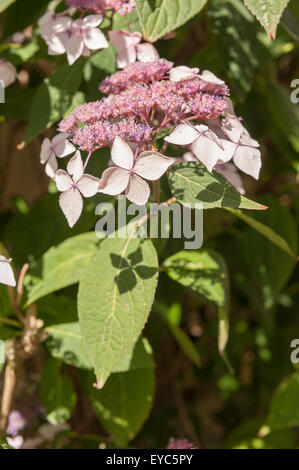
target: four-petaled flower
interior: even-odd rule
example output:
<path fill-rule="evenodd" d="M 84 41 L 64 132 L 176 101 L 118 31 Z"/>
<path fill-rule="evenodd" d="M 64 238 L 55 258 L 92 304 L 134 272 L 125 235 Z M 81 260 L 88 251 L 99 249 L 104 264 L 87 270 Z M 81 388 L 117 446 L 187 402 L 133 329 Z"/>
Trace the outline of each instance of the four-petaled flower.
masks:
<path fill-rule="evenodd" d="M 141 42 L 142 38 L 141 34 L 137 32 L 131 33 L 122 29 L 117 31 L 111 31 L 108 33 L 111 41 L 113 45 L 118 51 L 117 62 L 117 68 L 123 68 L 130 63 L 134 63 L 137 59 L 143 62 L 154 61 L 159 59 L 159 55 L 157 51 L 153 45 L 148 43 L 138 44 Z"/>
<path fill-rule="evenodd" d="M 67 55 L 70 66 L 82 55 L 88 56 L 90 54 L 89 50 L 97 50 L 110 47 L 103 33 L 97 28 L 102 22 L 102 15 L 89 15 L 82 19 L 75 20 L 72 24 L 70 36 L 65 45 Z"/>
<path fill-rule="evenodd" d="M 48 138 L 44 139 L 41 147 L 40 160 L 43 165 L 45 165 L 45 171 L 48 176 L 52 179 L 54 179 L 58 166 L 56 157 L 61 158 L 65 157 L 76 151 L 76 148 L 67 140 L 68 134 L 62 133 L 54 137 L 52 141 Z"/>
<path fill-rule="evenodd" d="M 175 161 L 173 158 L 167 157 L 156 151 L 147 151 L 143 152 L 134 159 L 134 154 L 129 144 L 124 141 L 120 138 L 116 136 L 112 148 L 111 157 L 113 162 L 116 166 L 111 167 L 105 170 L 100 181 L 99 191 L 106 194 L 113 195 L 121 194 L 124 190 L 128 200 L 138 205 L 144 205 L 148 200 L 150 193 L 150 189 L 148 183 L 144 180 L 158 180 Z"/>
<path fill-rule="evenodd" d="M 12 260 L 13 259 L 8 259 L 6 258 L 2 255 L 0 255 L 0 283 L 13 287 L 15 287 L 16 283 L 13 271 L 10 264 Z"/>
<path fill-rule="evenodd" d="M 84 168 L 80 152 L 78 150 L 73 157 L 72 157 L 67 166 L 67 172 L 63 170 L 58 170 L 55 177 L 57 188 L 62 194 L 60 195 L 59 202 L 61 208 L 67 220 L 70 227 L 73 227 L 78 220 L 82 212 L 83 206 L 82 194 L 86 198 L 94 196 L 98 192 L 99 184 L 99 180 L 93 176 L 84 173 Z"/>
<path fill-rule="evenodd" d="M 204 125 L 197 125 L 193 127 L 189 124 L 179 124 L 169 136 L 165 137 L 165 141 L 173 144 L 182 145 L 189 145 L 192 151 L 198 159 L 206 166 L 209 171 L 211 171 L 221 157 L 220 155 L 223 150 L 222 144 L 220 140 L 214 132 Z"/>

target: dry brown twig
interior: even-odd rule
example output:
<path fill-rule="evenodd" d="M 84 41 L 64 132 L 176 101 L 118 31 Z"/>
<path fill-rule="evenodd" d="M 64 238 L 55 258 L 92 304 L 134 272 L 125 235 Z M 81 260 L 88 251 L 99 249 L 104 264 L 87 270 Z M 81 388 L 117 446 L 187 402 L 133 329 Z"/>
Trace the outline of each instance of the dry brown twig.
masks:
<path fill-rule="evenodd" d="M 4 435 L 6 430 L 9 416 L 13 403 L 16 386 L 19 372 L 24 362 L 34 354 L 41 343 L 46 339 L 47 335 L 42 329 L 44 325 L 43 321 L 37 318 L 37 310 L 35 304 L 28 308 L 24 317 L 21 311 L 20 305 L 23 292 L 23 285 L 24 279 L 30 265 L 25 264 L 22 268 L 17 288 L 17 295 L 15 298 L 15 293 L 13 289 L 10 290 L 10 298 L 16 315 L 23 327 L 22 335 L 19 337 L 14 337 L 8 342 L 6 350 L 6 363 L 4 377 L 4 383 L 2 396 L 0 420 L 0 434 Z"/>

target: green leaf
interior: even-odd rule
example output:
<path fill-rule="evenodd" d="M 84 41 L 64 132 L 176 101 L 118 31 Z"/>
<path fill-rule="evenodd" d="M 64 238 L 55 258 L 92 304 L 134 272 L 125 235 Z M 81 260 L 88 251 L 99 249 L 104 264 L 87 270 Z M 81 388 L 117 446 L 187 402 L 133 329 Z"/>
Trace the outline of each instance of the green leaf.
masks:
<path fill-rule="evenodd" d="M 221 175 L 214 171 L 211 173 L 207 171 L 204 165 L 196 162 L 185 162 L 172 166 L 169 172 L 169 181 L 172 193 L 182 204 L 199 203 L 203 203 L 203 209 L 209 209 L 219 207 L 225 207 L 256 210 L 264 210 L 266 207 L 248 199 L 241 195 L 231 187 L 228 181 Z"/>
<path fill-rule="evenodd" d="M 244 0 L 244 3 L 265 29 L 270 39 L 275 39 L 277 26 L 280 20 L 282 14 L 284 10 L 289 2 L 289 0 Z"/>
<path fill-rule="evenodd" d="M 230 209 L 226 209 L 228 210 L 257 231 L 274 244 L 287 253 L 293 258 L 296 256 L 288 244 L 285 239 L 284 239 L 279 235 L 270 227 L 257 220 L 256 219 L 245 214 L 240 211 Z"/>
<path fill-rule="evenodd" d="M 281 383 L 271 404 L 270 411 L 266 423 L 267 430 L 268 432 L 290 428 L 299 426 L 299 405 L 298 401 L 299 389 L 299 374 L 296 372 Z"/>
<path fill-rule="evenodd" d="M 242 284 L 241 284 L 244 291 L 252 300 L 260 312 L 264 312 L 273 307 L 281 291 L 286 284 L 292 273 L 296 263 L 295 259 L 275 244 L 271 242 L 262 234 L 256 231 L 256 226 L 254 229 L 249 227 L 245 230 L 243 229 L 239 236 L 239 255 Z M 292 252 L 296 254 L 297 248 L 297 234 L 296 223 L 286 207 L 282 206 L 276 198 L 272 196 L 268 196 L 264 198 L 270 209 L 263 213 L 257 213 L 253 216 L 257 221 L 269 227 L 286 241 Z"/>
<path fill-rule="evenodd" d="M 46 344 L 52 356 L 70 365 L 80 368 L 90 370 L 92 367 L 83 345 L 81 332 L 79 322 L 67 323 L 55 325 L 46 328 L 46 332 L 50 334 L 50 338 L 47 340 Z"/>
<path fill-rule="evenodd" d="M 206 0 L 136 0 L 136 6 L 145 39 L 151 42 L 154 42 L 168 33 L 180 27 L 202 10 L 206 3 Z"/>
<path fill-rule="evenodd" d="M 184 286 L 190 288 L 206 300 L 216 306 L 219 314 L 219 327 L 218 344 L 220 353 L 223 355 L 228 338 L 229 327 L 228 316 L 229 294 L 229 278 L 226 263 L 222 256 L 215 251 L 202 249 L 198 251 L 188 250 L 190 251 L 180 251 L 164 261 L 163 267 L 170 277 Z"/>
<path fill-rule="evenodd" d="M 295 17 L 292 15 L 291 11 L 287 8 L 284 12 L 281 19 L 281 23 L 284 27 L 289 33 L 296 41 L 299 41 L 299 24 Z"/>
<path fill-rule="evenodd" d="M 1 13 L 5 10 L 12 4 L 17 0 L 0 0 L 0 13 Z"/>
<path fill-rule="evenodd" d="M 80 281 L 82 273 L 92 257 L 96 254 L 97 250 L 98 239 L 94 233 L 87 233 L 70 238 L 57 247 L 48 250 L 33 270 L 26 278 L 26 285 L 28 292 L 27 306 L 33 303 L 40 298 L 46 295 L 76 283 Z"/>
<path fill-rule="evenodd" d="M 45 363 L 43 367 L 40 384 L 40 397 L 47 414 L 47 418 L 50 423 L 55 425 L 62 424 L 68 421 L 70 418 L 76 402 L 76 394 L 71 379 L 66 374 L 62 375 L 60 371 L 61 366 L 60 362 L 50 357 Z"/>
<path fill-rule="evenodd" d="M 269 54 L 266 48 L 259 40 L 257 36 L 257 26 L 254 19 L 240 0 L 212 0 L 209 15 L 212 20 L 213 33 L 216 43 L 219 56 L 223 63 L 223 67 L 229 78 L 234 84 L 241 98 L 250 91 L 257 67 L 260 63 L 264 63 L 266 58 Z"/>
<path fill-rule="evenodd" d="M 180 304 L 173 304 L 168 310 L 163 307 L 160 303 L 156 302 L 153 307 L 160 313 L 161 317 L 166 324 L 180 347 L 186 356 L 199 368 L 201 364 L 201 359 L 197 349 L 194 343 L 190 339 L 183 329 L 179 325 L 180 319 L 177 318 L 177 314 L 181 315 L 181 311 L 176 311 L 177 307 L 181 310 Z M 171 317 L 174 316 L 174 318 Z"/>
<path fill-rule="evenodd" d="M 77 91 L 81 83 L 83 75 L 83 69 L 85 62 L 85 58 L 80 58 L 73 66 L 66 65 L 62 65 L 51 74 L 49 78 L 46 78 L 37 90 L 35 95 L 33 101 L 29 117 L 29 123 L 25 138 L 26 145 L 47 128 L 51 127 L 53 124 L 61 119 L 72 104 L 73 96 Z"/>
<path fill-rule="evenodd" d="M 124 357 L 134 346 L 145 324 L 153 302 L 157 281 L 158 262 L 155 250 L 150 240 L 134 238 L 131 236 L 126 239 L 120 238 L 112 238 L 106 239 L 101 243 L 100 250 L 91 260 L 84 272 L 79 286 L 78 303 L 79 318 L 84 344 L 94 368 L 99 389 L 103 386 L 111 373 Z"/>
<path fill-rule="evenodd" d="M 155 381 L 154 372 L 154 365 L 151 348 L 148 343 L 143 341 L 138 343 L 140 348 L 135 347 L 131 368 L 127 372 L 113 373 L 110 377 L 102 390 L 98 390 L 90 387 L 89 394 L 94 409 L 104 427 L 112 434 L 119 445 L 125 445 L 136 436 L 149 414 L 152 407 L 153 401 Z M 134 367 L 133 364 L 140 364 L 138 368 Z M 92 376 L 88 382 L 92 384 Z M 142 344 L 146 345 L 141 349 Z"/>
<path fill-rule="evenodd" d="M 48 0 L 39 0 L 38 2 L 35 0 L 26 0 L 26 8 L 24 8 L 24 4 L 23 0 L 14 0 L 14 4 L 5 12 L 4 23 L 4 39 L 12 35 L 17 31 L 23 31 L 27 27 L 34 24 L 44 13 L 49 3 Z M 22 14 L 19 14 L 21 10 Z"/>

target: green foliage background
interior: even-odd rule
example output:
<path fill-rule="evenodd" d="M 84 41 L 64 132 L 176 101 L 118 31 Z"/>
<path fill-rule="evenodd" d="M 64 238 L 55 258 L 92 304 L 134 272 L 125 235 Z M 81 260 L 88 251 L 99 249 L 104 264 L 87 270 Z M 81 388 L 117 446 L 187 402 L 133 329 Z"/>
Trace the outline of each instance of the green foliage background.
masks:
<path fill-rule="evenodd" d="M 33 437 L 44 419 L 55 425 L 69 423 L 68 428 L 46 445 L 51 448 L 117 447 L 164 448 L 170 437 L 187 437 L 198 448 L 296 448 L 299 444 L 299 370 L 290 360 L 292 339 L 299 338 L 299 272 L 296 264 L 299 211 L 299 105 L 291 102 L 291 81 L 299 77 L 299 12 L 296 0 L 275 2 L 276 10 L 265 16 L 260 9 L 261 2 L 271 6 L 271 2 L 246 1 L 251 13 L 241 0 L 136 0 L 138 11 L 129 15 L 132 29 L 155 43 L 160 55 L 177 64 L 209 69 L 228 83 L 237 112 L 252 135 L 261 143 L 263 167 L 259 182 L 245 176 L 246 197 L 236 202 L 235 193 L 226 200 L 225 209 L 222 199 L 207 205 L 204 215 L 204 244 L 201 250 L 185 251 L 181 240 L 108 239 L 101 242 L 94 235 L 96 205 L 104 199 L 99 195 L 87 205 L 78 224 L 71 232 L 58 207 L 58 199 L 52 184 L 34 204 L 29 204 L 16 193 L 8 207 L 0 207 L 0 229 L 1 253 L 9 252 L 17 271 L 28 261 L 31 269 L 25 279 L 24 310 L 34 303 L 49 337 L 40 349 L 38 360 L 33 358 L 25 366 L 28 378 L 34 373 L 38 378 L 33 385 L 25 380 L 21 393 L 29 395 L 37 408 L 42 404 L 46 415 L 24 434 Z M 0 105 L 0 119 L 3 126 L 19 123 L 23 133 L 22 147 L 54 134 L 58 121 L 81 103 L 101 98 L 96 86 L 105 76 L 114 72 L 116 55 L 112 47 L 80 59 L 70 68 L 64 57 L 49 57 L 35 22 L 46 10 L 48 1 L 22 0 L 0 0 L 1 55 L 30 77 L 24 86 L 16 84 L 6 90 L 6 103 Z M 183 163 L 170 171 L 169 182 L 163 182 L 165 197 L 176 193 L 182 186 L 180 175 L 190 178 L 184 187 L 186 200 L 178 198 L 182 204 L 196 197 L 196 183 L 211 185 L 218 177 Z M 20 325 L 15 318 L 6 287 L 0 285 L 0 339 L 7 340 L 20 334 Z M 12 45 L 9 40 L 12 34 L 34 24 L 32 39 L 21 46 Z M 93 173 L 99 177 L 107 162 L 109 152 L 100 150 Z M 98 332 L 106 328 L 111 332 L 109 340 L 99 345 Z M 115 17 L 113 30 L 127 27 L 121 17 Z M 1 161 L 0 191 L 7 167 L 4 157 Z M 270 207 L 267 211 L 248 211 L 242 209 L 258 209 L 258 203 Z M 101 391 L 94 388 L 94 370 L 99 384 L 105 384 Z M 275 39 L 276 26 L 284 10 Z M 39 160 L 38 152 L 29 158 Z"/>

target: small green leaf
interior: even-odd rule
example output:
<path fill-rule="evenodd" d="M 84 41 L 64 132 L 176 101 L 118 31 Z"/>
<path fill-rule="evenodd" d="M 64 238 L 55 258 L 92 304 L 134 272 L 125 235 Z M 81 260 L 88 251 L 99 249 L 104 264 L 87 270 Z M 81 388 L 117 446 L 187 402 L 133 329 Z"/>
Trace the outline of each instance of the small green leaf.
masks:
<path fill-rule="evenodd" d="M 79 320 L 83 337 L 85 348 L 94 367 L 99 389 L 103 386 L 111 373 L 123 359 L 132 349 L 142 331 L 150 311 L 153 301 L 157 283 L 158 263 L 156 252 L 150 240 L 128 237 L 127 239 L 121 238 L 107 238 L 100 244 L 100 251 L 93 256 L 84 272 L 79 286 L 78 303 Z"/>
<path fill-rule="evenodd" d="M 82 273 L 92 257 L 97 251 L 97 245 L 99 241 L 94 233 L 87 233 L 70 238 L 55 248 L 52 248 L 46 252 L 37 265 L 26 278 L 26 285 L 28 292 L 28 298 L 26 304 L 28 306 L 40 298 L 46 295 L 76 283 L 80 280 Z"/>
<path fill-rule="evenodd" d="M 234 214 L 239 218 L 257 231 L 274 244 L 287 253 L 293 258 L 295 258 L 295 254 L 290 247 L 287 242 L 270 227 L 257 220 L 256 219 L 245 214 L 240 211 L 235 210 L 231 209 L 226 209 L 230 212 Z"/>
<path fill-rule="evenodd" d="M 200 12 L 205 5 L 207 0 L 136 0 L 136 6 L 145 39 L 154 42 L 168 33 L 180 27 L 190 19 Z"/>
<path fill-rule="evenodd" d="M 242 196 L 230 186 L 229 182 L 221 175 L 214 171 L 210 173 L 206 170 L 205 166 L 199 163 L 193 162 L 184 162 L 171 167 L 169 174 L 169 181 L 172 193 L 182 204 L 189 203 L 203 203 L 203 209 L 209 209 L 219 207 L 225 207 L 245 209 L 256 210 L 264 210 L 266 207 Z"/>
<path fill-rule="evenodd" d="M 174 280 L 185 286 L 190 288 L 206 300 L 216 306 L 219 314 L 219 329 L 218 340 L 219 352 L 225 357 L 225 347 L 227 343 L 229 330 L 228 312 L 229 296 L 229 282 L 227 266 L 225 261 L 221 255 L 211 250 L 204 250 L 194 251 L 180 251 L 164 261 L 163 266 L 169 276 Z"/>
<path fill-rule="evenodd" d="M 70 418 L 76 402 L 76 394 L 71 379 L 66 375 L 61 375 L 60 370 L 61 365 L 60 362 L 50 357 L 44 364 L 40 384 L 40 397 L 47 414 L 47 418 L 50 423 L 55 425 L 62 424 L 68 421 Z"/>
<path fill-rule="evenodd" d="M 265 424 L 268 429 L 268 432 L 290 428 L 297 427 L 299 426 L 299 404 L 298 400 L 299 390 L 299 373 L 294 373 L 294 374 L 282 382 L 275 395 L 271 405 L 269 414 Z"/>
<path fill-rule="evenodd" d="M 244 3 L 265 29 L 270 39 L 275 39 L 277 26 L 280 20 L 282 14 L 284 10 L 289 2 L 289 0 L 244 0 Z"/>

